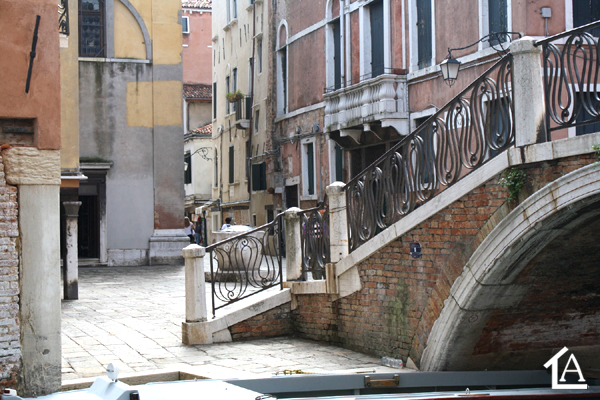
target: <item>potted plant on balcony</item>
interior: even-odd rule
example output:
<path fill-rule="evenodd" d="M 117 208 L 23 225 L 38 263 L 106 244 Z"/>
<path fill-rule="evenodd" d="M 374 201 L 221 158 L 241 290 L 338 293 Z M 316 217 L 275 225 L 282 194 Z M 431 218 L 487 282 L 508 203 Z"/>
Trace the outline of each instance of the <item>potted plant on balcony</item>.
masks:
<path fill-rule="evenodd" d="M 230 92 L 226 94 L 226 99 L 231 103 L 233 103 L 243 98 L 244 96 L 244 95 L 239 89 L 235 92 Z"/>

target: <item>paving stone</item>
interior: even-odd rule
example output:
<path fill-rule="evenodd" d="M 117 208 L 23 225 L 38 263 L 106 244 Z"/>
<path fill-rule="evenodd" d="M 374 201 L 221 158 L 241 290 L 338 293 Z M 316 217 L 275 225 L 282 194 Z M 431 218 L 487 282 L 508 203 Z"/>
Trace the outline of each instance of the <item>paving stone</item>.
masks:
<path fill-rule="evenodd" d="M 79 378 L 104 375 L 107 363 L 116 363 L 121 373 L 134 372 L 146 372 L 151 373 L 164 369 L 174 370 L 182 369 L 210 378 L 255 377 L 269 376 L 287 370 L 301 370 L 309 372 L 345 371 L 359 368 L 385 371 L 390 370 L 379 365 L 380 359 L 341 348 L 307 340 L 285 337 L 222 344 L 187 346 L 181 342 L 181 324 L 185 319 L 185 300 L 184 269 L 180 266 L 153 266 L 149 267 L 127 267 L 79 268 L 79 300 L 62 302 L 62 338 L 63 348 L 62 377 L 63 381 Z M 208 294 L 211 287 L 207 284 Z"/>

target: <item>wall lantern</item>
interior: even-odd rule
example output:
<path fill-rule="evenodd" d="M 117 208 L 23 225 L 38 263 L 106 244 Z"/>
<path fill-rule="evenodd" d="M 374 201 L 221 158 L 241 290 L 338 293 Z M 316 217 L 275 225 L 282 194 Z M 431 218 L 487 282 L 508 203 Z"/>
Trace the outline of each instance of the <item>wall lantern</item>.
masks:
<path fill-rule="evenodd" d="M 451 54 L 449 53 L 448 57 L 440 63 L 440 67 L 444 81 L 450 86 L 454 84 L 458 76 L 459 69 L 461 62 L 451 57 Z"/>
<path fill-rule="evenodd" d="M 493 32 L 483 37 L 474 43 L 464 47 L 458 48 L 448 48 L 448 56 L 440 63 L 440 67 L 442 74 L 444 80 L 448 86 L 452 86 L 458 77 L 459 69 L 461 62 L 452 57 L 452 51 L 458 51 L 466 49 L 476 45 L 481 42 L 489 42 L 491 47 L 501 56 L 504 56 L 508 51 L 508 45 L 513 40 L 512 35 L 518 35 L 519 40 L 522 36 L 521 33 L 515 32 Z"/>

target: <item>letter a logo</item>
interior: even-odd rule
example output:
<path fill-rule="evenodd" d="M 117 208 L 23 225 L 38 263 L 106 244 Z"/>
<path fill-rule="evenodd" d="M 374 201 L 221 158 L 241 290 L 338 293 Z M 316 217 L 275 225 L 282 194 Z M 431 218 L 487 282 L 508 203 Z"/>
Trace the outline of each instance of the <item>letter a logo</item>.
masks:
<path fill-rule="evenodd" d="M 578 374 L 579 378 L 578 382 L 585 382 L 581 369 L 573 353 L 568 360 L 560 380 L 558 378 L 558 359 L 562 357 L 569 349 L 565 347 L 549 360 L 544 366 L 545 368 L 552 367 L 552 389 L 588 389 L 588 385 L 584 383 L 582 384 L 574 384 L 560 383 L 562 382 L 566 382 L 565 375 L 568 372 L 575 372 Z M 572 363 L 575 369 L 568 369 Z"/>

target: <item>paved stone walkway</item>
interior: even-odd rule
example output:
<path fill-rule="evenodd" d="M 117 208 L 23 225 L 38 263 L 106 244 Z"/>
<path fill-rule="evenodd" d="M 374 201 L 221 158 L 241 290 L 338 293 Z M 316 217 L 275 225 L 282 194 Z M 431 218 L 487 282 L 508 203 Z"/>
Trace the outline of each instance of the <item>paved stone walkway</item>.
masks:
<path fill-rule="evenodd" d="M 390 372 L 389 368 L 380 366 L 380 359 L 341 348 L 312 341 L 288 337 L 221 344 L 186 346 L 181 341 L 181 324 L 185 317 L 184 267 L 148 266 L 150 267 L 79 268 L 79 300 L 62 302 L 62 381 L 103 375 L 107 364 L 115 361 L 122 373 L 155 373 L 161 370 L 183 370 L 211 378 L 269 376 L 281 371 L 301 369 L 306 372 L 363 371 Z"/>

